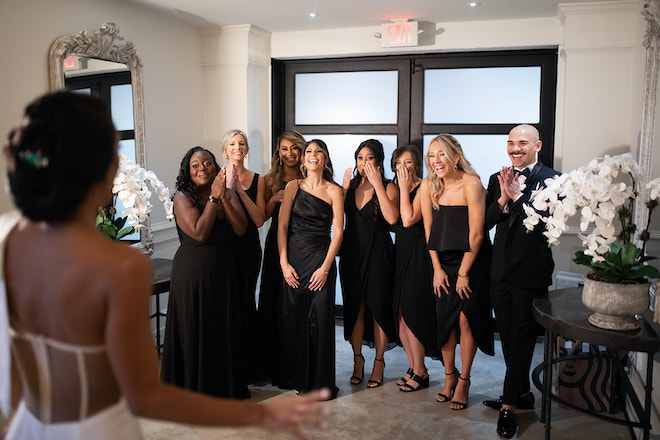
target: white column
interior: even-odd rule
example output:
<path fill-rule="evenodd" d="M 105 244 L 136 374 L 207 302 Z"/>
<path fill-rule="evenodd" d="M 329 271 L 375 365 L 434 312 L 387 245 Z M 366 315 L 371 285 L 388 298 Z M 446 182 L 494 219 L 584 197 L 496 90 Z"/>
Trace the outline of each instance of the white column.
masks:
<path fill-rule="evenodd" d="M 269 170 L 270 144 L 270 33 L 253 25 L 237 25 L 210 29 L 202 33 L 203 91 L 205 91 L 203 101 L 204 122 L 203 126 L 205 147 L 211 149 L 222 164 L 227 163 L 220 149 L 223 134 L 230 129 L 237 128 L 247 132 L 250 149 L 246 165 L 253 171 L 264 174 Z"/>

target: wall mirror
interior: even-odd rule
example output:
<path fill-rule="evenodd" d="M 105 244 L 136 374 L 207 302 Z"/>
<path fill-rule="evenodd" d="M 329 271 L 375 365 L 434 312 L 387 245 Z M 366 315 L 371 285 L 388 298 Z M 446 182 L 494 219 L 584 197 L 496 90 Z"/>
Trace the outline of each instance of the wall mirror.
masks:
<path fill-rule="evenodd" d="M 112 116 L 120 137 L 120 153 L 125 154 L 142 166 L 146 166 L 142 79 L 142 65 L 132 42 L 124 40 L 114 22 L 106 22 L 90 36 L 85 29 L 75 36 L 63 36 L 56 39 L 51 46 L 49 54 L 49 78 L 51 91 L 66 89 L 72 89 L 82 93 L 96 93 L 112 104 Z M 132 238 L 139 241 L 139 246 L 151 255 L 153 251 L 153 242 L 149 219 L 144 226 Z"/>

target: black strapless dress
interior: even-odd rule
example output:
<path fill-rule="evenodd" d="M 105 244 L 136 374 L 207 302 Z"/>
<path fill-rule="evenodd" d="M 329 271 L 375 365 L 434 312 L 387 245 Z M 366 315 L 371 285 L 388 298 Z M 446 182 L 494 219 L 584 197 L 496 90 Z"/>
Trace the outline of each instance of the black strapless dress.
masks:
<path fill-rule="evenodd" d="M 333 263 L 324 286 L 320 291 L 309 291 L 310 276 L 319 268 L 325 259 L 331 241 L 330 236 L 333 214 L 331 205 L 324 201 L 298 188 L 293 204 L 289 224 L 287 245 L 289 262 L 295 269 L 299 277 L 300 287 L 292 288 L 283 281 L 278 334 L 279 338 L 279 376 L 277 385 L 281 388 L 292 389 L 303 392 L 328 386 L 336 394 L 335 377 L 335 348 L 334 309 L 336 274 L 336 267 Z"/>
<path fill-rule="evenodd" d="M 264 364 L 260 348 L 260 337 L 257 330 L 256 302 L 255 298 L 257 281 L 261 264 L 262 255 L 258 229 L 243 206 L 247 220 L 247 229 L 243 236 L 234 236 L 231 242 L 232 251 L 235 259 L 235 267 L 239 292 L 243 298 L 242 313 L 243 330 L 247 346 L 245 351 L 246 359 L 247 377 L 250 382 L 261 380 L 264 376 L 262 368 Z M 256 203 L 259 175 L 255 172 L 250 187 L 245 191 L 250 199 Z"/>
<path fill-rule="evenodd" d="M 428 245 L 428 249 L 437 251 L 442 267 L 448 275 L 450 284 L 449 293 L 436 298 L 437 330 L 437 345 L 438 349 L 445 345 L 453 329 L 458 330 L 458 323 L 459 313 L 463 312 L 467 318 L 471 328 L 473 336 L 480 350 L 489 355 L 494 355 L 494 340 L 491 326 L 489 288 L 490 280 L 489 276 L 491 255 L 492 251 L 489 236 L 485 233 L 481 247 L 468 275 L 472 292 L 468 299 L 461 299 L 455 289 L 458 276 L 458 270 L 464 253 L 469 250 L 469 239 L 468 206 L 441 206 L 433 211 L 433 220 Z"/>
<path fill-rule="evenodd" d="M 180 244 L 173 261 L 161 371 L 162 379 L 166 382 L 191 390 L 219 397 L 234 398 L 249 398 L 244 360 L 244 336 L 240 312 L 242 308 L 234 270 L 234 261 L 230 248 L 230 241 L 234 234 L 227 220 L 216 220 L 209 238 L 202 243 L 188 236 L 177 226 Z"/>
<path fill-rule="evenodd" d="M 396 336 L 392 311 L 393 306 L 394 258 L 394 247 L 389 231 L 390 227 L 376 208 L 376 195 L 358 211 L 355 201 L 355 189 L 348 189 L 345 201 L 346 225 L 342 243 L 339 269 L 342 289 L 344 308 L 344 338 L 350 341 L 351 334 L 355 326 L 361 302 L 365 301 L 364 323 L 365 321 L 364 344 L 374 347 L 373 320 L 374 318 L 392 342 Z"/>
<path fill-rule="evenodd" d="M 440 356 L 436 346 L 437 328 L 435 308 L 435 296 L 433 291 L 432 280 L 433 273 L 430 257 L 426 248 L 425 234 L 422 220 L 407 228 L 399 220 L 392 228 L 396 234 L 395 251 L 394 292 L 393 296 L 394 306 L 394 318 L 398 338 L 398 317 L 399 309 L 404 320 L 414 335 L 424 346 L 428 355 L 436 358 Z M 420 186 L 419 185 L 409 193 L 412 202 Z"/>

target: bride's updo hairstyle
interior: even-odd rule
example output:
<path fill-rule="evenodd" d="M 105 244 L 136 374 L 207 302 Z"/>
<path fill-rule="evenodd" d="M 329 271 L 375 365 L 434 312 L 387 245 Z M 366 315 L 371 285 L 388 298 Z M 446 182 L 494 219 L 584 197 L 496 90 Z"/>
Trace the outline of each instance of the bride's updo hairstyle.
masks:
<path fill-rule="evenodd" d="M 25 114 L 21 124 L 10 132 L 4 150 L 7 160 L 7 170 L 10 188 L 15 204 L 25 216 L 34 221 L 58 222 L 64 221 L 82 204 L 92 186 L 106 178 L 109 168 L 116 159 L 116 133 L 110 113 L 104 102 L 95 97 L 67 92 L 58 92 L 40 97 L 26 107 Z"/>

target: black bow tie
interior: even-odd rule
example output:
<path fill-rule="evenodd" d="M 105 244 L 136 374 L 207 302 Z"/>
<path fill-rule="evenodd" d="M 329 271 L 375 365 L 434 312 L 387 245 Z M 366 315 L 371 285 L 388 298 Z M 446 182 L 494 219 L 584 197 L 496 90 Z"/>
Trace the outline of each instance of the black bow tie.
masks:
<path fill-rule="evenodd" d="M 520 170 L 514 170 L 514 173 L 516 177 L 520 175 L 527 177 L 530 175 L 531 171 L 532 170 L 528 167 L 524 168 L 526 169 Z"/>

